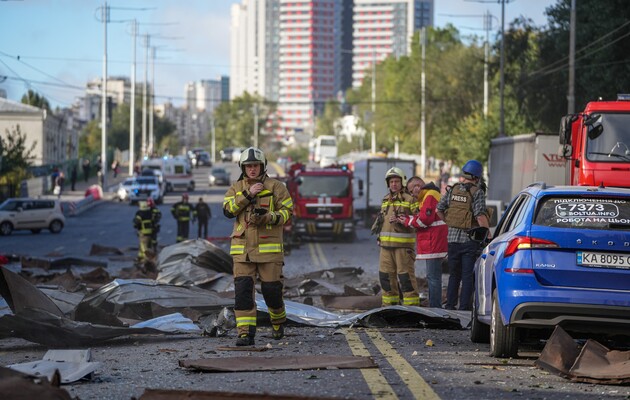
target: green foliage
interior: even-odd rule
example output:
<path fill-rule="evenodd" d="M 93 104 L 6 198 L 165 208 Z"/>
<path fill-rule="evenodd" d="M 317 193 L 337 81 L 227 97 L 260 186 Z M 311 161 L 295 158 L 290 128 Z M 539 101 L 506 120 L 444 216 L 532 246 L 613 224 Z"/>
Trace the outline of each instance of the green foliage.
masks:
<path fill-rule="evenodd" d="M 323 135 L 337 135 L 338 128 L 336 125 L 337 121 L 342 117 L 342 113 L 340 109 L 340 105 L 339 102 L 330 100 L 325 103 L 323 114 L 317 117 L 316 121 L 315 130 L 315 137 Z"/>
<path fill-rule="evenodd" d="M 33 106 L 50 111 L 51 110 L 50 105 L 47 99 L 30 89 L 22 96 L 21 101 L 23 104 L 27 104 Z"/>
<path fill-rule="evenodd" d="M 7 183 L 17 183 L 27 175 L 27 170 L 32 164 L 34 157 L 33 152 L 37 143 L 34 141 L 29 149 L 26 145 L 26 134 L 21 132 L 21 127 L 17 124 L 13 130 L 6 129 L 5 135 L 0 135 L 0 177 Z"/>
<path fill-rule="evenodd" d="M 275 104 L 267 101 L 258 95 L 252 95 L 246 92 L 243 95 L 234 99 L 230 102 L 223 102 L 214 110 L 215 137 L 217 144 L 217 148 L 233 147 L 234 146 L 247 147 L 252 145 L 254 141 L 255 114 L 254 107 L 257 104 L 258 116 L 258 135 L 259 147 L 264 148 L 264 144 L 267 140 L 265 134 L 268 128 L 271 132 L 275 126 L 273 118 L 276 108 Z"/>

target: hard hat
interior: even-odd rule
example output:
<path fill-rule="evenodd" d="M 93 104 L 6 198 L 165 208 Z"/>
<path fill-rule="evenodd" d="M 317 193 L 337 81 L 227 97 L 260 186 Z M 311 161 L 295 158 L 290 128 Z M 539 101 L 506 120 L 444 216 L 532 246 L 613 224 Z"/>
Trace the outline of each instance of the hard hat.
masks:
<path fill-rule="evenodd" d="M 149 207 L 153 207 L 155 206 L 155 202 L 154 202 L 153 198 L 149 197 L 146 202 L 147 206 Z"/>
<path fill-rule="evenodd" d="M 189 196 L 188 193 L 183 193 L 182 195 L 182 199 L 188 200 Z"/>
<path fill-rule="evenodd" d="M 482 177 L 483 173 L 483 167 L 481 163 L 479 161 L 475 160 L 470 160 L 463 166 L 462 171 L 465 175 L 466 174 L 470 175 L 475 178 L 479 178 Z"/>
<path fill-rule="evenodd" d="M 249 147 L 242 152 L 240 158 L 239 162 L 239 166 L 244 174 L 245 172 L 244 166 L 252 164 L 262 164 L 261 175 L 266 171 L 267 161 L 263 151 L 258 148 L 253 147 Z"/>
<path fill-rule="evenodd" d="M 387 172 L 385 177 L 387 185 L 388 183 L 389 185 L 389 179 L 393 177 L 397 177 L 401 178 L 402 186 L 405 187 L 407 182 L 406 181 L 407 179 L 404 173 L 400 168 L 396 167 L 391 167 Z"/>

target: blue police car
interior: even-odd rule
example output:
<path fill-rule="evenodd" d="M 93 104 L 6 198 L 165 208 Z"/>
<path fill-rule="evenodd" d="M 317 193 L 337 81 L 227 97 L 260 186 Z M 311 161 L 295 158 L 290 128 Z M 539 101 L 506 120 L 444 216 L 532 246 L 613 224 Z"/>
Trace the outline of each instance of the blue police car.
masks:
<path fill-rule="evenodd" d="M 485 247 L 475 266 L 475 287 L 470 338 L 474 342 L 490 342 L 490 355 L 497 357 L 512 357 L 517 355 L 520 340 L 528 333 L 546 329 L 550 332 L 558 324 L 568 331 L 587 333 L 626 334 L 630 331 L 630 190 L 617 188 L 566 186 L 551 187 L 539 182 L 526 188 L 514 198 L 497 226 L 494 239 Z"/>

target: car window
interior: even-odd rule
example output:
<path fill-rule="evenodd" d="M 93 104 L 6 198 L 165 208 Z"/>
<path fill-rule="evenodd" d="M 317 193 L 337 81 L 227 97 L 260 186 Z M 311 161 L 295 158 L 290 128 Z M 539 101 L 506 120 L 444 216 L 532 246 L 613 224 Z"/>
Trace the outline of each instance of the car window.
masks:
<path fill-rule="evenodd" d="M 54 201 L 37 201 L 32 203 L 33 209 L 49 209 L 54 208 Z"/>
<path fill-rule="evenodd" d="M 23 202 L 22 202 L 21 206 L 23 210 L 30 210 L 34 209 L 33 204 L 33 203 L 29 201 L 25 201 Z"/>
<path fill-rule="evenodd" d="M 513 222 L 518 213 L 520 212 L 524 204 L 527 197 L 525 194 L 523 194 L 517 198 L 513 201 L 505 212 L 500 224 L 497 228 L 498 235 L 505 233 L 507 231 L 511 230 L 514 225 Z"/>
<path fill-rule="evenodd" d="M 613 229 L 626 230 L 630 229 L 630 199 L 601 196 L 549 196 L 540 200 L 534 221 L 534 225 L 581 229 Z"/>
<path fill-rule="evenodd" d="M 3 211 L 15 211 L 18 207 L 20 203 L 19 201 L 14 201 L 8 200 L 10 201 L 7 201 L 0 206 L 0 210 Z"/>

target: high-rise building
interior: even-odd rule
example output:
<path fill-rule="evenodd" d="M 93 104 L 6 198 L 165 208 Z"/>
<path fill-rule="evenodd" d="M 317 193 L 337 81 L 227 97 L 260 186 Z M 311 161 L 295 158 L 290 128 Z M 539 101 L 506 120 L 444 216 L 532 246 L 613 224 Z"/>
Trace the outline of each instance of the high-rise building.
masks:
<path fill-rule="evenodd" d="M 292 130 L 309 130 L 313 128 L 315 116 L 322 111 L 326 101 L 335 98 L 341 86 L 341 35 L 342 29 L 341 20 L 342 0 L 280 0 L 280 86 L 278 110 L 281 117 L 280 127 L 286 132 Z"/>
<path fill-rule="evenodd" d="M 202 80 L 197 82 L 190 82 L 185 85 L 186 106 L 189 111 L 203 111 L 212 113 L 222 100 L 222 96 L 223 84 L 222 80 Z"/>
<path fill-rule="evenodd" d="M 353 86 L 360 86 L 367 68 L 371 68 L 373 64 L 390 56 L 398 57 L 410 54 L 413 34 L 423 27 L 433 25 L 434 0 L 354 0 L 353 19 Z"/>

